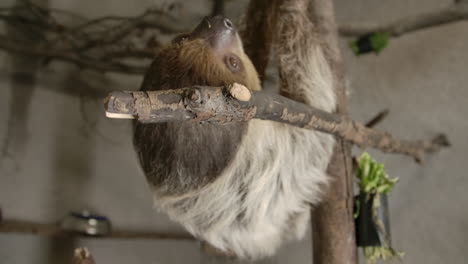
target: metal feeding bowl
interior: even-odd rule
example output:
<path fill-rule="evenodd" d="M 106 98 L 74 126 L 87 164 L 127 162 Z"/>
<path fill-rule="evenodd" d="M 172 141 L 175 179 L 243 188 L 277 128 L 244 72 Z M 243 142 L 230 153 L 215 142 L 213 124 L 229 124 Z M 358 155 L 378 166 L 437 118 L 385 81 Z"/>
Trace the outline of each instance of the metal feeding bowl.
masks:
<path fill-rule="evenodd" d="M 91 236 L 102 236 L 109 235 L 111 231 L 111 224 L 110 220 L 106 217 L 101 215 L 94 214 L 87 211 L 81 212 L 72 212 L 65 216 L 60 223 L 61 229 L 69 232 L 73 232 Z"/>

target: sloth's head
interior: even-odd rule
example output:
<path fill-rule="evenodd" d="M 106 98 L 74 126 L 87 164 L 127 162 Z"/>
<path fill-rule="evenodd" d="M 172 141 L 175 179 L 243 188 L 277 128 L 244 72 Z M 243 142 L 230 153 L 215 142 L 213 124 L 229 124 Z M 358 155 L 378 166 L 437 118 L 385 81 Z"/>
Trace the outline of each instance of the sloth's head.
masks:
<path fill-rule="evenodd" d="M 261 89 L 257 73 L 252 63 L 248 57 L 244 52 L 242 42 L 232 22 L 228 19 L 221 16 L 205 17 L 197 27 L 190 33 L 181 35 L 175 38 L 170 45 L 161 51 L 158 57 L 159 70 L 162 70 L 167 74 L 159 76 L 171 83 L 170 88 L 179 88 L 190 85 L 203 85 L 218 86 L 231 84 L 235 82 L 242 84 L 253 90 L 259 90 Z"/>

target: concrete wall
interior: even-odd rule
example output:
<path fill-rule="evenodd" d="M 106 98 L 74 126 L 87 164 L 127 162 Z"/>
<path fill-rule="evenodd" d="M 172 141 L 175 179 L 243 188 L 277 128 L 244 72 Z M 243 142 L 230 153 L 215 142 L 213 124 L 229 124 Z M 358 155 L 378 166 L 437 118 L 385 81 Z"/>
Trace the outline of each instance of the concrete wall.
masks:
<path fill-rule="evenodd" d="M 130 122 L 106 119 L 103 115 L 101 99 L 108 90 L 137 89 L 142 78 L 78 71 L 73 66 L 58 63 L 46 68 L 37 68 L 30 59 L 0 54 L 0 166 L 0 204 L 5 217 L 44 222 L 57 221 L 70 210 L 92 209 L 111 218 L 115 226 L 166 231 L 181 231 L 180 227 L 164 215 L 152 210 L 151 196 L 139 168 L 132 148 Z M 384 155 L 375 151 L 371 151 L 379 161 L 384 162 L 391 176 L 400 177 L 400 181 L 390 198 L 394 246 L 407 252 L 404 261 L 408 263 L 464 263 L 468 255 L 468 210 L 465 205 L 468 200 L 465 190 L 468 186 L 466 154 L 468 147 L 467 133 L 468 97 L 468 26 L 467 21 L 423 31 L 391 40 L 390 46 L 379 55 L 355 57 L 346 46 L 348 40 L 343 39 L 342 44 L 350 90 L 350 105 L 352 116 L 359 120 L 366 120 L 382 109 L 389 108 L 392 114 L 379 126 L 400 137 L 410 139 L 429 138 L 439 132 L 447 132 L 454 146 L 428 158 L 424 166 L 417 165 L 409 158 L 397 155 Z M 198 263 L 214 262 L 201 255 L 197 242 L 95 240 L 91 239 L 55 240 L 40 237 L 13 235 L 0 235 L 0 263 L 10 264 L 37 263 L 67 263 L 73 247 L 80 245 L 87 246 L 94 254 L 99 263 Z M 397 0 L 384 2 L 367 0 L 348 1 L 338 0 L 336 5 L 339 22 L 384 22 L 448 5 L 450 0 Z M 134 15 L 151 6 L 167 5 L 173 1 L 141 0 L 130 1 L 48 0 L 50 6 L 74 11 L 90 18 L 109 14 Z M 285 246 L 275 258 L 264 263 L 311 263 L 311 243 L 307 240 Z M 210 2 L 204 0 L 186 1 L 174 12 L 189 27 L 209 11 Z M 235 17 L 241 14 L 247 0 L 237 0 L 228 2 L 228 13 Z M 36 71 L 35 75 L 18 73 L 26 69 Z"/>
<path fill-rule="evenodd" d="M 359 120 L 367 120 L 375 113 L 387 107 L 392 113 L 379 127 L 390 131 L 401 138 L 415 139 L 430 138 L 441 131 L 447 133 L 453 146 L 449 149 L 427 158 L 425 166 L 416 165 L 410 158 L 397 155 L 384 155 L 372 150 L 376 158 L 385 164 L 391 176 L 399 177 L 400 181 L 390 197 L 392 230 L 395 247 L 406 251 L 404 263 L 465 263 L 468 256 L 468 210 L 466 206 L 468 195 L 466 190 L 468 186 L 467 161 L 468 139 L 467 134 L 468 124 L 466 117 L 468 113 L 468 22 L 461 22 L 415 33 L 392 40 L 388 48 L 378 56 L 371 55 L 357 58 L 343 45 L 351 93 L 350 100 L 352 116 Z M 337 2 L 338 21 L 343 24 L 350 21 L 364 22 L 369 21 L 383 22 L 449 5 L 452 1 L 412 1 L 341 1 Z"/>

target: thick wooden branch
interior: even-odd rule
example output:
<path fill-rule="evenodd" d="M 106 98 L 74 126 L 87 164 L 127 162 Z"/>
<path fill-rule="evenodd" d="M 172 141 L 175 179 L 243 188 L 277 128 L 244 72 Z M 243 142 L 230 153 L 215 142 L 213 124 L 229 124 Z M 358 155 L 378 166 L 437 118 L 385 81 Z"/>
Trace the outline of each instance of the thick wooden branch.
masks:
<path fill-rule="evenodd" d="M 429 12 L 414 16 L 408 17 L 394 21 L 388 24 L 376 25 L 378 24 L 346 25 L 342 25 L 339 29 L 340 34 L 344 36 L 350 36 L 357 37 L 376 32 L 383 32 L 395 37 L 408 33 L 432 27 L 460 21 L 464 20 L 468 20 L 468 1 L 464 0 L 456 2 L 450 6 L 442 9 Z"/>
<path fill-rule="evenodd" d="M 226 0 L 212 0 L 213 2 L 212 12 L 211 15 L 213 16 L 220 15 L 224 15 L 225 11 L 225 5 L 224 1 Z"/>
<path fill-rule="evenodd" d="M 353 215 L 354 199 L 353 183 L 354 177 L 352 170 L 351 145 L 343 139 L 338 138 L 327 169 L 327 173 L 331 182 L 320 204 L 312 210 L 312 216 L 313 262 L 317 264 L 353 264 L 358 263 L 357 256 L 357 247 L 355 239 L 355 228 Z M 337 101 L 336 112 L 347 118 L 347 101 L 344 71 L 344 63 L 339 47 L 336 20 L 335 19 L 334 4 L 332 0 L 312 0 L 311 16 L 318 29 L 320 38 L 324 40 L 323 46 L 327 55 L 327 60 L 332 70 L 333 86 Z"/>
<path fill-rule="evenodd" d="M 156 123 L 176 121 L 215 122 L 220 124 L 235 121 L 247 121 L 254 118 L 279 122 L 303 128 L 316 130 L 331 134 L 362 147 L 374 147 L 384 152 L 405 154 L 421 161 L 425 153 L 437 151 L 448 144 L 446 138 L 442 135 L 433 140 L 409 141 L 395 139 L 387 132 L 371 129 L 362 124 L 337 114 L 328 113 L 273 93 L 251 91 L 238 83 L 228 87 L 195 86 L 181 89 L 161 91 L 137 92 L 113 92 L 104 100 L 106 115 L 111 118 L 135 118 L 142 122 L 149 123 Z"/>

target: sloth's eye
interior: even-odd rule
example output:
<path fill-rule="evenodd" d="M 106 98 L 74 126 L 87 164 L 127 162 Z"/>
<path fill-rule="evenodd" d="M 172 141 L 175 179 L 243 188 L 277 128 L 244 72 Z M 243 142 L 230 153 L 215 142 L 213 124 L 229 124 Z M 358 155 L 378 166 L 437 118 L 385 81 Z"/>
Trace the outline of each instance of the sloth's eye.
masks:
<path fill-rule="evenodd" d="M 230 71 L 234 72 L 238 72 L 239 71 L 241 66 L 240 63 L 241 63 L 240 60 L 237 56 L 233 55 L 229 55 L 225 57 L 225 63 Z"/>

